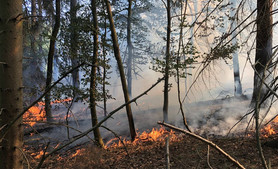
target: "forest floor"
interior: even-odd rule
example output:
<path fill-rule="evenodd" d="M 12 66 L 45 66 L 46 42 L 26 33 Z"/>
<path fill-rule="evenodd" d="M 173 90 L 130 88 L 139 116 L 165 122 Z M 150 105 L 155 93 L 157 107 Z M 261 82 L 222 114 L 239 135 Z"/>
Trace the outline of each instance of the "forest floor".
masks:
<path fill-rule="evenodd" d="M 156 140 L 149 136 L 140 137 L 136 143 L 126 143 L 125 146 L 117 146 L 109 144 L 104 150 L 92 145 L 93 143 L 84 140 L 71 145 L 63 150 L 47 158 L 44 162 L 42 168 L 49 169 L 106 169 L 110 168 L 121 169 L 132 169 L 143 168 L 147 169 L 160 168 L 166 168 L 165 152 L 166 148 L 165 143 L 165 138 L 168 133 L 160 135 L 160 139 Z M 237 132 L 226 138 L 223 133 L 227 133 L 230 124 L 234 125 L 234 121 L 229 121 L 229 119 L 236 119 L 242 115 L 237 112 L 246 112 L 246 105 L 249 105 L 249 100 L 236 100 L 227 99 L 210 102 L 203 102 L 192 107 L 190 111 L 195 113 L 187 116 L 191 117 L 188 122 L 196 121 L 192 124 L 201 127 L 193 132 L 209 137 L 207 139 L 213 142 L 234 158 L 247 168 L 254 169 L 258 169 L 263 168 L 258 154 L 256 141 L 254 136 L 254 132 L 250 131 L 246 136 L 242 131 Z M 208 168 L 221 169 L 233 169 L 237 167 L 224 156 L 211 147 L 197 139 L 187 135 L 176 132 L 171 135 L 170 148 L 170 158 L 171 168 L 192 169 L 204 169 Z M 48 151 L 63 143 L 67 142 L 66 130 L 63 128 L 45 128 L 43 125 L 40 134 L 33 134 L 26 130 L 25 139 L 25 158 L 24 163 L 26 168 L 35 168 L 38 164 L 42 155 L 49 138 L 55 138 L 50 141 L 56 143 L 49 146 Z M 262 146 L 266 160 L 271 163 L 272 169 L 278 169 L 278 133 L 278 122 L 272 124 L 273 130 L 272 135 L 268 136 L 265 132 L 260 133 L 265 137 L 261 137 Z M 139 126 L 139 132 L 146 131 L 157 127 L 157 123 L 161 118 L 161 112 L 156 109 L 148 109 L 150 110 L 135 113 L 135 121 L 138 122 L 137 127 Z M 127 136 L 126 125 L 123 113 L 107 122 L 109 128 L 113 129 L 119 136 Z M 80 127 L 79 130 L 86 129 L 88 121 L 84 120 L 79 122 Z M 114 135 L 103 137 L 106 144 Z M 71 131 L 72 137 L 76 134 Z M 62 112 L 60 107 L 57 111 Z M 206 114 L 201 114 L 204 110 Z M 82 116 L 86 113 L 81 112 Z M 172 112 L 178 112 L 173 109 Z M 206 132 L 211 130 L 215 132 Z M 215 133 L 221 133 L 216 136 Z M 76 109 L 81 109 L 77 106 Z"/>
<path fill-rule="evenodd" d="M 88 145 L 78 146 L 63 153 L 57 154 L 50 157 L 45 161 L 42 168 L 52 169 L 63 169 L 67 168 L 72 169 L 90 169 L 123 168 L 131 169 L 134 168 L 144 168 L 148 169 L 157 168 L 166 168 L 165 161 L 165 140 L 155 141 L 148 140 L 135 145 L 127 144 L 125 149 L 123 146 L 111 147 L 104 149 L 102 149 Z M 170 141 L 170 158 L 171 168 L 180 168 L 185 169 L 190 168 L 203 169 L 207 168 L 232 169 L 237 168 L 234 164 L 229 161 L 220 153 L 211 147 L 197 139 L 186 135 L 176 133 L 175 138 Z M 263 168 L 257 151 L 256 141 L 253 137 L 249 137 L 236 137 L 230 138 L 224 137 L 212 138 L 208 139 L 215 143 L 234 158 L 247 168 L 255 169 Z M 273 169 L 278 168 L 278 135 L 273 135 L 267 138 L 262 138 L 262 146 L 266 160 L 270 161 Z M 40 160 L 38 159 L 30 158 L 31 166 L 36 166 Z"/>

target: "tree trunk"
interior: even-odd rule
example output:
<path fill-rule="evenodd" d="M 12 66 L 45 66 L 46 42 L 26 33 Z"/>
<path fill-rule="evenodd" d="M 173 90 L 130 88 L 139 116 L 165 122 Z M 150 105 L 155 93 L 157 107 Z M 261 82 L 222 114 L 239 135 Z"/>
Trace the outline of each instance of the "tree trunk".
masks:
<path fill-rule="evenodd" d="M 252 103 L 256 103 L 256 100 L 262 101 L 262 98 L 266 95 L 267 91 L 267 88 L 263 85 L 261 90 L 260 97 L 261 98 L 257 99 L 260 88 L 260 85 L 262 82 L 259 77 L 266 77 L 265 82 L 267 83 L 272 80 L 271 79 L 271 72 L 270 68 L 265 67 L 271 64 L 272 54 L 272 31 L 273 33 L 272 23 L 273 21 L 271 12 L 272 10 L 272 0 L 257 0 L 257 28 L 256 47 L 255 66 L 254 81 Z"/>
<path fill-rule="evenodd" d="M 242 88 L 240 76 L 239 63 L 238 57 L 238 53 L 236 52 L 234 53 L 233 54 L 233 62 L 234 80 L 234 93 L 235 97 L 239 97 L 242 96 Z M 231 20 L 231 30 L 234 30 L 236 28 L 237 24 L 237 19 L 235 15 L 236 15 L 236 10 L 235 10 L 231 10 L 231 17 L 234 17 L 234 20 Z M 237 41 L 236 37 L 235 36 L 237 35 L 237 31 L 234 31 L 231 36 L 235 38 L 232 41 L 232 45 L 236 45 Z M 232 3 L 234 9 L 236 9 L 237 6 L 235 5 L 237 4 L 236 0 L 233 0 Z"/>
<path fill-rule="evenodd" d="M 29 65 L 31 69 L 32 70 L 28 73 L 30 77 L 36 77 L 37 74 L 41 72 L 37 71 L 36 71 L 38 67 L 38 60 L 37 51 L 37 47 L 36 43 L 37 39 L 38 24 L 35 16 L 37 15 L 36 8 L 36 0 L 31 0 L 31 19 L 30 38 L 30 49 L 31 47 L 30 54 L 31 60 L 28 61 L 30 61 Z M 39 93 L 38 92 L 38 83 L 37 85 L 35 81 L 28 86 L 31 89 L 29 94 L 30 94 L 29 100 L 29 104 L 33 102 L 33 101 L 37 99 Z M 24 85 L 26 85 L 26 81 L 24 81 Z"/>
<path fill-rule="evenodd" d="M 166 122 L 168 122 L 168 101 L 169 83 L 169 69 L 170 51 L 170 44 L 171 26 L 171 4 L 170 0 L 167 0 L 167 23 L 168 21 L 167 28 L 167 35 L 166 48 L 166 52 L 165 63 L 166 61 L 165 70 L 165 76 L 164 91 L 164 95 L 163 112 L 163 120 Z"/>
<path fill-rule="evenodd" d="M 93 17 L 94 33 L 94 46 L 92 62 L 91 74 L 90 89 L 90 104 L 92 123 L 92 127 L 98 124 L 97 114 L 96 107 L 96 94 L 97 90 L 96 88 L 97 84 L 96 79 L 97 73 L 96 75 L 98 60 L 98 24 L 96 8 L 96 0 L 92 0 L 91 3 Z M 94 134 L 94 137 L 96 142 L 100 147 L 104 147 L 104 144 L 98 127 L 93 130 Z"/>
<path fill-rule="evenodd" d="M 114 54 L 117 61 L 118 67 L 120 74 L 122 86 L 124 96 L 126 104 L 128 102 L 129 102 L 129 98 L 126 81 L 124 71 L 122 62 L 120 54 L 120 52 L 117 35 L 116 32 L 112 15 L 111 7 L 109 1 L 110 0 L 105 0 L 106 5 L 108 14 L 109 21 L 110 23 L 111 35 L 113 42 Z M 134 140 L 136 136 L 136 133 L 134 125 L 133 117 L 131 107 L 129 103 L 128 105 L 126 105 L 126 109 L 128 118 L 130 131 L 132 141 L 133 140 Z"/>
<path fill-rule="evenodd" d="M 36 36 L 35 36 L 36 34 L 34 32 L 36 28 L 36 23 L 37 21 L 35 16 L 37 15 L 36 10 L 36 0 L 31 0 L 31 36 L 30 34 L 31 40 L 30 39 L 31 43 L 31 55 L 33 58 L 36 54 L 36 48 L 35 44 L 36 40 Z"/>
<path fill-rule="evenodd" d="M 22 65 L 22 59 L 23 51 L 22 44 L 23 40 L 22 27 L 23 18 L 22 5 L 22 1 L 18 0 L 11 0 L 7 1 L 0 1 L 0 128 L 8 124 L 17 117 L 19 113 L 23 112 L 23 98 Z M 23 137 L 22 118 L 20 118 L 7 132 L 5 136 L 2 135 L 6 131 L 0 129 L 0 169 L 23 169 L 23 157 L 22 153 L 23 145 Z"/>
<path fill-rule="evenodd" d="M 53 70 L 53 60 L 55 49 L 55 44 L 56 40 L 60 25 L 60 0 L 56 0 L 56 9 L 55 24 L 52 33 L 52 35 L 50 40 L 50 44 L 48 56 L 47 73 L 46 85 L 46 89 L 47 89 L 51 86 Z M 51 92 L 50 92 L 45 95 L 45 108 L 47 121 L 52 121 L 51 104 L 50 105 L 51 100 L 50 95 L 51 97 Z"/>
<path fill-rule="evenodd" d="M 70 41 L 71 45 L 70 52 L 71 56 L 72 68 L 76 67 L 78 64 L 78 46 L 77 42 L 78 38 L 77 27 L 76 21 L 77 22 L 76 18 L 77 8 L 77 0 L 71 0 L 70 5 L 70 11 L 71 33 L 71 37 Z M 72 74 L 72 80 L 74 89 L 73 92 L 74 100 L 79 97 L 76 91 L 77 90 L 80 88 L 79 71 L 77 68 Z"/>
<path fill-rule="evenodd" d="M 23 76 L 27 76 L 30 78 L 24 78 L 23 77 L 24 81 L 23 83 L 25 87 L 30 89 L 28 95 L 30 95 L 29 99 L 28 97 L 28 102 L 31 103 L 37 99 L 41 93 L 39 89 L 45 84 L 41 83 L 45 80 L 44 75 L 44 74 L 41 70 L 41 64 L 40 57 L 42 54 L 42 37 L 40 36 L 42 20 L 40 16 L 42 15 L 42 8 L 41 1 L 39 0 L 32 0 L 31 3 L 31 27 L 29 31 L 30 33 L 30 55 L 31 59 L 30 60 L 29 59 L 27 64 L 28 68 L 23 70 L 25 70 L 25 71 Z M 37 7 L 37 3 L 38 5 L 38 10 Z M 38 16 L 39 13 L 39 18 Z"/>
<path fill-rule="evenodd" d="M 183 10 L 183 2 L 181 2 L 181 16 L 180 20 L 181 20 L 180 26 L 181 24 L 180 30 L 179 43 L 178 47 L 178 51 L 176 60 L 176 64 L 177 80 L 177 84 L 178 100 L 180 109 L 183 119 L 184 124 L 187 129 L 191 132 L 187 123 L 186 117 L 183 108 L 183 106 L 181 98 L 180 85 L 180 73 L 179 75 L 180 59 L 181 59 L 180 52 L 181 48 L 183 48 L 183 30 L 183 26 L 186 18 L 187 6 L 188 5 L 187 1 L 186 1 L 184 9 L 184 13 Z M 185 57 L 184 55 L 185 59 L 183 60 L 186 60 L 186 55 Z M 186 71 L 186 68 L 185 69 Z"/>
<path fill-rule="evenodd" d="M 106 18 L 105 16 L 104 29 L 104 34 L 102 36 L 102 43 L 103 63 L 104 61 L 103 68 L 103 72 L 102 81 L 103 85 L 102 83 L 103 97 L 103 104 L 104 116 L 107 116 L 107 106 L 106 89 L 106 78 L 107 74 L 106 63 L 107 59 L 106 61 L 106 46 L 105 48 L 106 43 L 107 27 Z"/>
<path fill-rule="evenodd" d="M 38 14 L 39 12 L 38 25 L 41 26 L 42 24 L 42 20 L 43 22 L 41 15 L 42 17 L 42 0 L 38 0 Z M 43 53 L 43 49 L 42 44 L 43 46 L 42 42 L 43 38 L 42 40 L 42 36 L 39 36 L 39 54 L 42 55 Z"/>
<path fill-rule="evenodd" d="M 132 97 L 132 58 L 133 60 L 132 50 L 131 33 L 131 23 L 132 7 L 132 0 L 129 0 L 128 12 L 127 25 L 127 41 L 128 51 L 127 68 L 127 76 L 128 90 L 129 96 Z"/>

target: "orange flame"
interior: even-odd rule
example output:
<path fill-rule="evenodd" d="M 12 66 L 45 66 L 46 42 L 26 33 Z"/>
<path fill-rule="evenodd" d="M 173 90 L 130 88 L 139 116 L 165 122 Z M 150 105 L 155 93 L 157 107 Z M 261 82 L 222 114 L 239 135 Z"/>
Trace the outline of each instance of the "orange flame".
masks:
<path fill-rule="evenodd" d="M 278 128 L 278 115 L 273 121 L 261 130 L 263 138 L 264 137 L 269 137 L 271 135 L 277 134 Z"/>
<path fill-rule="evenodd" d="M 77 149 L 75 153 L 71 155 L 71 158 L 75 157 L 79 155 L 81 155 L 84 150 L 85 149 Z"/>
<path fill-rule="evenodd" d="M 35 159 L 39 159 L 43 156 L 44 152 L 44 150 L 42 150 L 40 151 L 35 153 L 35 152 L 30 155 L 34 156 Z M 47 154 L 47 153 L 48 152 L 44 153 Z"/>
<path fill-rule="evenodd" d="M 171 130 L 170 132 L 165 129 L 166 128 L 161 127 L 160 129 L 153 128 L 151 132 L 147 132 L 145 131 L 140 134 L 141 133 L 137 133 L 137 135 L 136 139 L 132 142 L 131 140 L 127 140 L 123 139 L 121 143 L 121 141 L 115 142 L 119 138 L 114 138 L 107 142 L 105 147 L 107 148 L 110 147 L 114 148 L 117 147 L 121 147 L 123 146 L 122 142 L 126 145 L 130 144 L 131 145 L 138 145 L 139 143 L 151 141 L 152 142 L 160 141 L 165 139 L 166 137 L 166 136 L 170 135 L 172 140 L 177 139 L 177 137 L 174 132 L 174 131 Z"/>
<path fill-rule="evenodd" d="M 276 134 L 275 129 L 274 131 L 274 127 L 273 129 L 271 125 L 267 125 L 264 129 L 264 131 L 267 133 L 265 135 L 267 136 L 271 135 Z"/>
<path fill-rule="evenodd" d="M 33 126 L 39 121 L 45 121 L 46 119 L 46 115 L 44 107 L 45 103 L 43 102 L 38 102 L 36 106 L 31 107 L 23 116 L 24 122 L 26 124 L 30 124 L 28 125 Z M 51 104 L 61 103 L 65 103 L 70 101 L 73 99 L 71 98 L 67 98 L 69 99 L 58 100 L 52 101 Z"/>
<path fill-rule="evenodd" d="M 34 106 L 32 107 L 23 115 L 24 123 L 31 125 L 29 126 L 34 126 L 36 123 L 36 121 L 44 121 L 46 119 L 45 114 L 45 110 L 40 106 Z"/>

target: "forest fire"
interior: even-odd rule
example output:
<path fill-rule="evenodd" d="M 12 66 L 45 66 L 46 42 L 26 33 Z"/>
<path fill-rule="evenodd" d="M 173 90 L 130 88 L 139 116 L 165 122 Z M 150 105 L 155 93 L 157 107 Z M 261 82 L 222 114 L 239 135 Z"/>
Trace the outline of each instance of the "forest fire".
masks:
<path fill-rule="evenodd" d="M 37 106 L 34 106 L 32 107 L 23 115 L 24 123 L 30 125 L 30 126 L 34 126 L 35 125 L 37 121 L 44 121 L 46 120 L 45 111 L 42 105 L 44 105 L 44 103 L 43 102 L 39 102 Z"/>
<path fill-rule="evenodd" d="M 126 140 L 124 139 L 121 141 L 116 142 L 117 139 L 118 141 L 118 138 L 114 138 L 107 142 L 105 147 L 107 148 L 110 147 L 114 148 L 119 147 L 130 144 L 135 145 L 139 144 L 143 142 L 151 142 L 160 141 L 164 140 L 167 136 L 170 136 L 171 140 L 176 140 L 177 138 L 174 131 L 172 130 L 168 131 L 163 127 L 162 127 L 159 129 L 153 128 L 150 133 L 145 131 L 140 134 L 141 133 L 137 133 L 137 137 L 136 138 L 133 142 L 130 140 Z M 123 144 L 124 142 L 124 145 Z"/>
<path fill-rule="evenodd" d="M 84 149 L 77 149 L 75 153 L 71 155 L 71 158 L 75 157 L 79 155 L 83 155 L 81 154 L 86 150 Z"/>
<path fill-rule="evenodd" d="M 76 149 L 75 152 L 72 152 L 66 153 L 65 157 L 66 156 L 71 158 L 75 158 L 74 157 L 82 155 L 85 150 L 86 149 L 82 148 L 80 149 Z M 44 154 L 48 154 L 49 153 L 44 151 L 46 150 L 39 150 L 41 151 L 34 152 L 29 155 L 33 156 L 34 159 L 41 159 Z M 63 160 L 64 156 L 61 156 L 59 154 L 57 160 L 60 161 L 58 160 Z"/>
<path fill-rule="evenodd" d="M 45 121 L 46 119 L 46 115 L 44 107 L 45 103 L 43 102 L 38 102 L 37 105 L 32 107 L 23 115 L 24 123 L 30 125 L 31 127 L 35 125 L 38 121 Z M 51 102 L 51 105 L 61 103 L 66 103 L 72 100 L 72 98 L 66 98 L 68 99 L 59 100 L 55 100 Z"/>
<path fill-rule="evenodd" d="M 278 115 L 273 121 L 268 124 L 262 129 L 261 130 L 262 136 L 265 137 L 269 137 L 271 135 L 277 134 L 278 132 Z"/>
<path fill-rule="evenodd" d="M 41 151 L 40 151 L 37 153 L 33 153 L 30 155 L 34 156 L 35 159 L 39 159 L 43 156 L 44 152 L 42 149 Z"/>

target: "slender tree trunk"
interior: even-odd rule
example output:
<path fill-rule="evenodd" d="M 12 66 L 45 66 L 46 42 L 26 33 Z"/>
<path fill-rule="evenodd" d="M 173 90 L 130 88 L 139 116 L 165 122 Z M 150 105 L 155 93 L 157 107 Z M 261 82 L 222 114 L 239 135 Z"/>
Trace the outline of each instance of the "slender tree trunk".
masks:
<path fill-rule="evenodd" d="M 50 87 L 51 86 L 53 70 L 53 60 L 55 49 L 55 44 L 56 40 L 60 25 L 60 0 L 56 0 L 56 9 L 55 24 L 52 33 L 52 35 L 50 40 L 50 44 L 48 56 L 47 71 L 46 88 L 46 89 Z M 51 97 L 51 92 L 50 92 L 45 95 L 45 108 L 47 121 L 52 121 L 51 104 L 50 105 L 51 100 L 50 95 Z"/>
<path fill-rule="evenodd" d="M 178 96 L 178 100 L 180 108 L 180 109 L 183 119 L 184 124 L 187 129 L 191 132 L 187 123 L 186 117 L 183 108 L 183 106 L 181 98 L 180 85 L 180 73 L 179 75 L 180 59 L 181 59 L 180 52 L 181 47 L 184 47 L 182 46 L 183 38 L 183 27 L 186 17 L 186 13 L 187 9 L 188 1 L 185 2 L 184 13 L 183 10 L 183 2 L 181 2 L 181 19 L 180 17 L 181 22 L 179 42 L 177 57 L 176 61 L 177 67 L 176 65 L 177 79 L 177 84 Z"/>
<path fill-rule="evenodd" d="M 131 23 L 132 7 L 132 0 L 128 0 L 129 2 L 128 10 L 127 27 L 127 41 L 128 51 L 127 68 L 127 76 L 128 90 L 129 96 L 132 97 L 132 57 L 133 59 L 132 50 L 131 33 Z"/>
<path fill-rule="evenodd" d="M 126 81 L 124 71 L 122 62 L 120 54 L 120 52 L 117 35 L 116 32 L 113 19 L 112 14 L 111 8 L 109 0 L 105 0 L 106 5 L 108 14 L 109 21 L 110 23 L 111 35 L 113 42 L 114 54 L 117 61 L 118 67 L 120 74 L 122 86 L 122 88 L 126 104 L 128 102 L 129 102 L 129 98 Z M 133 117 L 131 107 L 129 103 L 126 108 L 129 124 L 130 131 L 131 137 L 131 139 L 134 140 L 136 136 L 136 133 L 134 125 Z"/>
<path fill-rule="evenodd" d="M 41 26 L 42 24 L 42 0 L 38 0 L 38 14 L 39 12 L 38 25 Z M 39 54 L 42 55 L 43 51 L 42 44 L 43 46 L 42 41 L 42 36 L 39 36 Z"/>
<path fill-rule="evenodd" d="M 234 79 L 234 93 L 235 97 L 239 97 L 242 96 L 242 88 L 240 76 L 239 62 L 238 57 L 238 52 L 234 52 L 236 53 L 233 53 L 233 61 Z M 236 28 L 237 24 L 237 19 L 235 15 L 236 15 L 236 10 L 231 10 L 231 17 L 234 17 L 234 20 L 231 21 L 231 30 L 234 30 Z M 237 6 L 235 5 L 237 4 L 236 0 L 233 0 L 232 3 L 233 7 L 236 9 Z M 236 45 L 237 41 L 237 39 L 235 38 L 232 41 L 232 45 Z M 232 33 L 232 37 L 234 37 L 237 35 L 237 31 L 235 31 Z"/>
<path fill-rule="evenodd" d="M 166 50 L 166 54 L 165 63 L 166 61 L 165 70 L 165 76 L 164 91 L 164 95 L 163 112 L 163 120 L 166 122 L 168 122 L 168 101 L 169 83 L 169 69 L 170 51 L 170 44 L 171 26 L 171 0 L 167 0 L 167 23 L 168 21 L 167 28 L 167 33 Z"/>
<path fill-rule="evenodd" d="M 254 87 L 253 92 L 252 103 L 256 103 L 256 100 L 261 100 L 265 96 L 267 92 L 267 88 L 263 85 L 261 91 L 260 97 L 261 98 L 257 99 L 260 88 L 261 81 L 259 77 L 263 77 L 265 73 L 266 81 L 267 84 L 271 79 L 271 71 L 268 67 L 264 73 L 265 68 L 267 65 L 271 65 L 272 53 L 272 31 L 273 33 L 272 23 L 273 21 L 271 12 L 272 10 L 272 0 L 257 0 L 257 31 L 256 44 L 255 69 L 258 73 L 259 74 L 254 73 Z"/>
<path fill-rule="evenodd" d="M 36 54 L 36 48 L 35 44 L 36 40 L 36 36 L 35 36 L 36 34 L 34 32 L 36 28 L 36 24 L 37 20 L 35 16 L 37 15 L 36 8 L 36 0 L 31 0 L 31 17 L 32 15 L 31 20 L 31 34 L 30 38 L 31 36 L 30 42 L 31 40 L 31 55 L 33 58 Z"/>
<path fill-rule="evenodd" d="M 78 53 L 77 55 L 78 50 L 78 46 L 77 41 L 78 41 L 77 22 L 76 16 L 77 10 L 77 0 L 71 0 L 70 3 L 70 15 L 71 29 L 71 37 L 70 41 L 71 45 L 71 49 L 70 47 L 71 53 L 70 51 L 71 57 L 72 67 L 76 67 L 78 64 Z M 78 96 L 76 90 L 78 90 L 80 88 L 79 75 L 79 71 L 77 68 L 72 74 L 72 80 L 74 89 L 73 92 L 74 100 L 79 97 Z"/>
<path fill-rule="evenodd" d="M 107 106 L 106 89 L 106 78 L 107 74 L 106 63 L 107 59 L 106 61 L 106 46 L 105 48 L 106 43 L 107 27 L 106 18 L 105 16 L 104 29 L 104 33 L 102 37 L 102 43 L 103 47 L 102 45 L 103 60 L 104 64 L 103 65 L 103 72 L 102 83 L 103 83 L 102 85 L 103 89 L 102 87 L 103 93 L 103 101 L 104 107 L 103 105 L 104 112 L 104 116 L 107 116 Z"/>
<path fill-rule="evenodd" d="M 42 0 L 43 4 L 43 7 L 45 10 L 46 11 L 49 22 L 51 25 L 52 27 L 55 19 L 54 13 L 54 9 L 53 0 Z"/>
<path fill-rule="evenodd" d="M 96 107 L 96 94 L 97 90 L 96 88 L 97 84 L 96 79 L 97 73 L 96 75 L 98 60 L 98 24 L 96 8 L 96 0 L 92 0 L 91 3 L 92 12 L 93 16 L 94 34 L 94 48 L 92 62 L 91 74 L 90 91 L 90 105 L 92 122 L 92 126 L 94 126 L 98 124 L 97 114 Z M 93 130 L 94 134 L 94 137 L 96 142 L 100 147 L 104 147 L 104 144 L 98 127 Z"/>
<path fill-rule="evenodd" d="M 29 64 L 29 69 L 28 73 L 29 77 L 33 79 L 34 80 L 24 79 L 24 84 L 30 88 L 30 92 L 31 96 L 29 98 L 29 103 L 31 103 L 36 100 L 39 96 L 40 95 L 40 91 L 39 89 L 45 84 L 42 84 L 42 80 L 44 79 L 44 75 L 41 69 L 40 55 L 42 54 L 42 51 L 41 36 L 40 36 L 42 20 L 40 16 L 42 15 L 42 8 L 41 1 L 39 0 L 32 0 L 31 3 L 31 15 L 30 20 L 31 18 L 30 39 L 30 57 L 33 59 L 28 60 Z M 38 4 L 38 8 L 37 10 L 37 6 Z"/>
<path fill-rule="evenodd" d="M 31 20 L 30 39 L 30 49 L 31 47 L 30 53 L 31 59 L 29 64 L 30 64 L 32 71 L 30 71 L 30 77 L 37 77 L 35 76 L 41 72 L 37 71 L 36 71 L 39 66 L 38 64 L 37 47 L 37 42 L 36 44 L 38 32 L 39 31 L 38 28 L 37 18 L 35 16 L 37 15 L 36 6 L 36 0 L 31 0 Z M 27 86 L 31 89 L 30 92 L 29 102 L 31 103 L 35 100 L 36 100 L 38 95 L 38 91 L 37 86 L 39 84 L 34 83 L 29 86 Z"/>
<path fill-rule="evenodd" d="M 23 138 L 22 117 L 16 122 L 14 123 L 6 134 L 7 135 L 3 135 L 5 132 L 3 128 L 1 132 L 1 127 L 5 126 L 15 119 L 23 110 L 23 97 L 22 66 L 22 59 L 23 51 L 22 44 L 23 40 L 22 27 L 23 18 L 22 5 L 22 1 L 18 0 L 11 0 L 7 1 L 0 1 L 0 169 L 23 169 L 23 157 L 22 153 L 23 145 Z"/>

